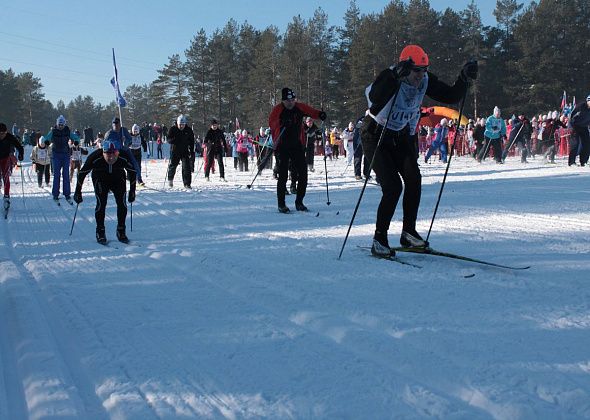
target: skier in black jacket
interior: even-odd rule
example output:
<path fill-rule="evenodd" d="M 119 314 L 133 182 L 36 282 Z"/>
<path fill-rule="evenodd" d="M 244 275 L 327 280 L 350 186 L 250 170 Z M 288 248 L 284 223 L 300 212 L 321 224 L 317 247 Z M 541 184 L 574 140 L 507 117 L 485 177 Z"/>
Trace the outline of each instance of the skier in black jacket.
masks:
<path fill-rule="evenodd" d="M 168 143 L 171 145 L 170 150 L 170 161 L 167 176 L 170 188 L 173 186 L 173 181 L 178 164 L 182 161 L 182 175 L 184 187 L 191 190 L 192 175 L 191 162 L 194 155 L 195 143 L 194 134 L 191 128 L 187 125 L 187 121 L 185 115 L 180 115 L 177 119 L 176 124 L 169 129 L 168 136 Z"/>
<path fill-rule="evenodd" d="M 15 148 L 18 152 L 18 160 L 22 161 L 24 157 L 24 149 L 19 140 L 15 136 L 8 132 L 6 124 L 0 122 L 0 177 L 2 180 L 4 187 L 4 209 L 7 209 L 10 205 L 10 176 L 13 166 L 12 153 Z"/>
<path fill-rule="evenodd" d="M 224 132 L 219 126 L 217 121 L 214 118 L 211 122 L 211 126 L 205 136 L 204 142 L 207 147 L 207 157 L 206 157 L 208 164 L 205 173 L 205 180 L 210 181 L 209 177 L 210 169 L 213 163 L 213 161 L 216 157 L 218 163 L 221 181 L 225 182 L 223 158 L 227 147 Z"/>
<path fill-rule="evenodd" d="M 580 165 L 584 167 L 587 163 L 590 155 L 590 135 L 588 130 L 590 125 L 590 95 L 588 95 L 586 101 L 576 106 L 572 113 L 570 122 L 574 131 L 569 148 L 569 156 L 568 165 L 570 166 L 575 165 L 575 159 L 581 143 L 580 156 Z"/>
<path fill-rule="evenodd" d="M 425 247 L 429 244 L 416 232 L 416 222 L 421 194 L 421 176 L 416 157 L 416 129 L 420 116 L 420 106 L 425 95 L 444 103 L 456 103 L 462 98 L 468 86 L 468 80 L 477 78 L 478 68 L 477 62 L 472 61 L 465 64 L 453 86 L 438 80 L 437 76 L 428 71 L 429 59 L 422 48 L 416 45 L 408 45 L 402 50 L 398 64 L 382 71 L 373 84 L 366 89 L 369 106 L 369 112 L 363 124 L 362 141 L 365 158 L 371 161 L 375 154 L 374 169 L 380 183 L 383 195 L 377 211 L 376 229 L 373 240 L 372 254 L 382 256 L 390 256 L 395 254 L 389 245 L 387 234 L 395 209 L 403 188 L 402 178 L 405 186 L 403 201 L 403 228 L 400 240 L 401 245 L 405 247 Z M 375 150 L 384 129 L 380 150 Z"/>
<path fill-rule="evenodd" d="M 135 168 L 128 155 L 119 154 L 119 146 L 115 141 L 105 140 L 102 145 L 102 149 L 98 149 L 89 155 L 78 175 L 74 197 L 74 201 L 79 204 L 83 201 L 82 194 L 82 186 L 86 175 L 92 171 L 92 178 L 96 199 L 95 217 L 96 221 L 96 240 L 103 245 L 107 242 L 104 223 L 108 194 L 112 190 L 117 206 L 117 239 L 126 244 L 129 240 L 126 235 L 126 223 L 127 207 L 125 202 L 126 184 L 126 173 L 130 183 L 128 199 L 130 203 L 134 202 L 136 189 L 136 173 Z"/>

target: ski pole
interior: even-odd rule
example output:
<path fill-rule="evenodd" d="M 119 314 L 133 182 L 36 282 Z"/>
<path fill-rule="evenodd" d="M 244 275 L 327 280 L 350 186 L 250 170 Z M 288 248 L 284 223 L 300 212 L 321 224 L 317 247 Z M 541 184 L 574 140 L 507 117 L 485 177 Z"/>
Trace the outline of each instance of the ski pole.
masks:
<path fill-rule="evenodd" d="M 273 153 L 269 153 L 266 157 L 262 163 L 262 164 L 258 169 L 256 174 L 253 179 L 251 183 L 247 185 L 247 188 L 250 189 L 252 188 L 254 182 L 257 177 L 262 171 L 262 170 L 268 161 L 268 159 L 272 157 Z M 272 150 L 276 150 L 276 148 L 279 144 L 281 137 L 285 130 L 285 127 L 283 127 L 280 132 L 275 144 L 275 148 Z"/>
<path fill-rule="evenodd" d="M 509 145 L 505 150 L 503 154 L 502 161 L 504 161 L 508 155 L 509 152 L 512 147 L 516 142 L 516 140 L 518 137 L 521 131 L 524 126 L 524 122 L 519 129 L 517 133 L 514 138 Z"/>
<path fill-rule="evenodd" d="M 133 205 L 132 203 L 128 203 L 130 204 L 130 227 L 131 233 L 133 230 Z"/>
<path fill-rule="evenodd" d="M 393 98 L 392 102 L 385 124 L 383 127 L 369 166 L 366 177 L 357 202 L 343 243 L 337 260 L 340 260 L 348 238 L 351 229 L 358 210 L 368 182 L 370 174 L 372 170 L 374 165 L 377 152 L 381 144 L 391 116 L 393 112 L 399 92 L 401 84 L 397 87 L 396 93 Z"/>
<path fill-rule="evenodd" d="M 22 192 L 23 204 L 26 208 L 25 201 L 24 184 L 24 176 L 22 163 L 20 163 L 19 166 L 21 174 L 21 182 Z"/>
<path fill-rule="evenodd" d="M 77 202 L 75 212 L 72 222 L 71 229 L 69 235 L 70 237 L 72 234 L 73 230 L 76 219 L 77 214 L 79 206 L 79 202 L 78 204 Z"/>
<path fill-rule="evenodd" d="M 430 227 L 427 235 L 426 242 L 428 242 L 437 212 L 441 199 L 446 180 L 450 166 L 451 161 L 454 153 L 455 145 L 457 137 L 459 130 L 457 129 L 455 133 L 448 160 L 440 190 L 431 221 Z M 458 120 L 460 124 L 462 116 L 467 94 L 468 87 L 466 87 L 463 96 L 461 103 L 459 115 Z"/>
<path fill-rule="evenodd" d="M 486 159 L 487 155 L 487 152 L 488 154 L 492 139 L 488 138 L 484 147 L 484 152 L 482 156 L 482 161 Z"/>
<path fill-rule="evenodd" d="M 329 197 L 329 190 L 328 177 L 327 162 L 327 158 L 324 152 L 325 175 L 326 183 L 327 202 L 325 203 L 329 206 L 331 203 Z M 326 140 L 325 135 L 325 123 L 323 120 L 321 126 L 322 133 L 322 137 L 324 141 L 324 150 L 325 152 L 325 144 Z"/>

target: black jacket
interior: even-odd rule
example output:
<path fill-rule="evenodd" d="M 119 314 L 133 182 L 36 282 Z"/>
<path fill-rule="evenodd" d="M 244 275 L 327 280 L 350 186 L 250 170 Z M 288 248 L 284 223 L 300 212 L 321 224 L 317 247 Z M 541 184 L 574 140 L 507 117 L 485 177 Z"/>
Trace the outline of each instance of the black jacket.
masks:
<path fill-rule="evenodd" d="M 87 159 L 78 174 L 76 189 L 76 193 L 81 193 L 83 182 L 88 173 L 92 172 L 92 179 L 94 183 L 99 182 L 108 185 L 112 185 L 125 184 L 127 173 L 130 183 L 130 191 L 135 191 L 136 187 L 136 172 L 129 155 L 129 151 L 124 149 L 120 150 L 118 159 L 110 166 L 104 158 L 102 149 L 97 149 L 89 155 Z"/>
<path fill-rule="evenodd" d="M 226 148 L 226 143 L 225 136 L 223 130 L 219 129 L 214 130 L 210 128 L 205 135 L 204 144 L 209 147 L 213 147 L 216 153 L 225 152 Z"/>
<path fill-rule="evenodd" d="M 586 102 L 581 102 L 583 103 L 578 104 L 572 112 L 571 123 L 572 127 L 577 128 L 588 128 L 590 125 L 590 110 Z"/>
<path fill-rule="evenodd" d="M 172 154 L 183 157 L 189 156 L 194 154 L 194 142 L 195 144 L 194 134 L 191 128 L 187 125 L 181 130 L 176 124 L 170 128 L 167 141 L 171 146 L 170 150 Z"/>
<path fill-rule="evenodd" d="M 397 75 L 396 69 L 387 68 L 381 72 L 373 83 L 369 94 L 369 98 L 372 104 L 370 109 L 371 115 L 377 115 L 387 103 L 395 94 L 401 82 Z M 468 84 L 459 76 L 452 87 L 439 80 L 437 76 L 428 71 L 428 83 L 426 95 L 437 101 L 450 104 L 459 102 L 463 95 Z"/>
<path fill-rule="evenodd" d="M 10 133 L 7 132 L 4 139 L 0 141 L 0 159 L 7 158 L 11 154 L 13 149 L 16 149 L 18 152 L 20 157 L 24 157 L 24 149 L 18 139 Z"/>

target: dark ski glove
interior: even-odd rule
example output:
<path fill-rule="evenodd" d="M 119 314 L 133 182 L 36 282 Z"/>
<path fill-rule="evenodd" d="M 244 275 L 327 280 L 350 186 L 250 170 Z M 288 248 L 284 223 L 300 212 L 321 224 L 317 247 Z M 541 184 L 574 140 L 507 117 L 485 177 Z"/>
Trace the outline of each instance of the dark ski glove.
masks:
<path fill-rule="evenodd" d="M 74 194 L 73 198 L 76 203 L 79 204 L 83 202 L 82 194 L 81 191 L 76 191 Z"/>
<path fill-rule="evenodd" d="M 130 190 L 128 196 L 128 201 L 129 203 L 133 203 L 135 201 L 136 195 L 136 191 L 134 190 Z"/>
<path fill-rule="evenodd" d="M 413 67 L 414 67 L 414 62 L 411 58 L 407 58 L 409 59 L 401 61 L 396 65 L 395 70 L 396 73 L 399 78 L 404 78 L 408 76 L 411 72 Z"/>
<path fill-rule="evenodd" d="M 22 154 L 19 154 L 18 156 L 18 160 L 21 161 L 23 161 L 24 158 Z"/>
<path fill-rule="evenodd" d="M 461 71 L 461 76 L 462 80 L 466 82 L 470 79 L 474 80 L 477 79 L 478 71 L 478 63 L 475 59 L 471 61 L 467 62 L 463 67 Z"/>
<path fill-rule="evenodd" d="M 327 114 L 323 111 L 322 110 L 319 114 L 319 118 L 323 121 L 325 121 L 327 117 Z"/>

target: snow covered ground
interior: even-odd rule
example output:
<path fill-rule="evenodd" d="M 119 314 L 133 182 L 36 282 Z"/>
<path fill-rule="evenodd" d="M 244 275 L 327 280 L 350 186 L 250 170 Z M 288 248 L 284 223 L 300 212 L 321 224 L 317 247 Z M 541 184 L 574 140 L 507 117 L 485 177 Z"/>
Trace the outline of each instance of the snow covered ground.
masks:
<path fill-rule="evenodd" d="M 229 158 L 226 185 L 215 174 L 207 184 L 200 173 L 191 192 L 164 188 L 164 161 L 150 161 L 145 179 L 149 188 L 140 191 L 133 207 L 133 231 L 128 227 L 131 245 L 116 242 L 114 200 L 110 197 L 107 219 L 108 248 L 94 242 L 94 197 L 88 180 L 72 237 L 69 232 L 75 207 L 54 205 L 47 190 L 40 190 L 25 164 L 24 202 L 19 170 L 12 175 L 12 207 L 8 219 L 0 221 L 3 245 L 0 249 L 0 419 L 341 418 L 590 418 L 590 169 L 568 167 L 564 159 L 551 166 L 536 160 L 525 166 L 511 157 L 505 166 L 455 157 L 430 241 L 438 249 L 511 265 L 532 265 L 528 271 L 512 271 L 430 256 L 401 255 L 421 269 L 369 257 L 367 251 L 357 247 L 370 245 L 380 190 L 369 184 L 341 261 L 336 260 L 362 185 L 342 159 L 328 163 L 331 206 L 327 206 L 323 161 L 318 158 L 305 201 L 311 213 L 279 214 L 276 209 L 275 183 L 267 170 L 257 179 L 253 190 L 246 189 L 254 173 L 236 173 Z M 426 235 L 444 171 L 442 163 L 422 165 L 424 186 L 418 230 Z M 390 231 L 390 243 L 396 243 L 402 226 L 397 212 Z M 182 185 L 178 168 L 176 185 Z"/>

